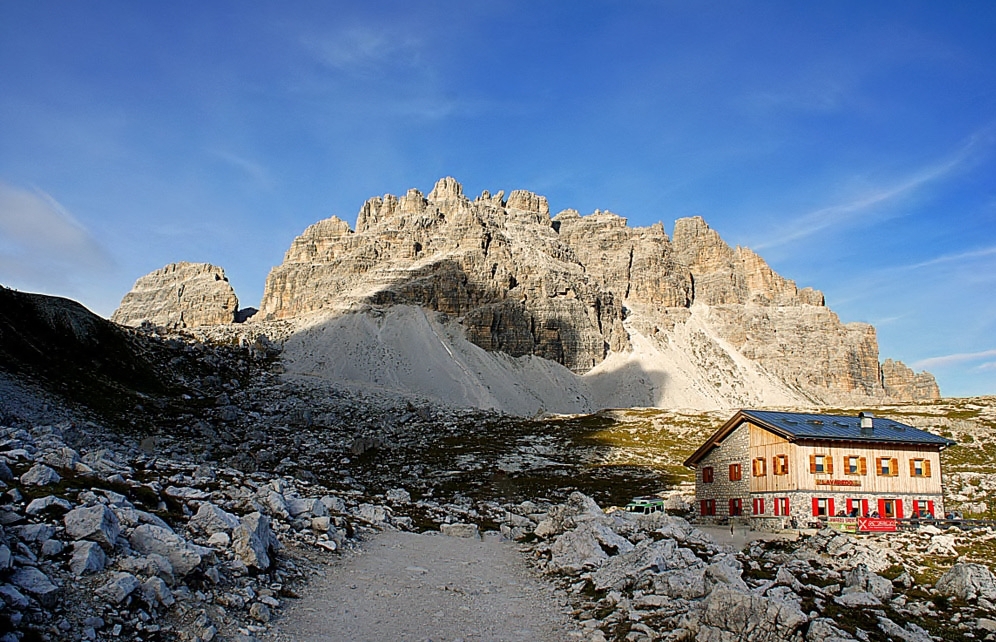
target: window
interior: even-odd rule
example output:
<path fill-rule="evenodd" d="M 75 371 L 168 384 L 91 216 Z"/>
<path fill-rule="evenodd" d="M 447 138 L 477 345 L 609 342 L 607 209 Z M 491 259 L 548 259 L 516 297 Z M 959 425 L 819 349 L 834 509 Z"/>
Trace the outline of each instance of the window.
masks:
<path fill-rule="evenodd" d="M 763 515 L 765 512 L 765 502 L 764 498 L 753 498 L 752 502 L 753 514 L 756 515 Z"/>
<path fill-rule="evenodd" d="M 733 498 L 729 500 L 729 516 L 741 516 L 743 513 L 742 498 Z"/>
<path fill-rule="evenodd" d="M 761 477 L 766 475 L 766 461 L 764 457 L 759 457 L 754 459 L 752 463 L 752 472 L 753 476 L 757 477 Z"/>
<path fill-rule="evenodd" d="M 715 499 L 705 499 L 700 501 L 700 516 L 715 516 Z"/>
<path fill-rule="evenodd" d="M 902 519 L 904 517 L 903 512 L 903 504 L 901 499 L 878 499 L 878 517 Z"/>
<path fill-rule="evenodd" d="M 913 477 L 930 477 L 931 475 L 930 461 L 925 459 L 910 459 L 910 475 Z"/>
<path fill-rule="evenodd" d="M 878 476 L 898 476 L 898 459 L 894 458 L 881 457 L 876 459 L 876 469 Z"/>
<path fill-rule="evenodd" d="M 777 516 L 787 516 L 789 513 L 789 498 L 785 497 L 786 498 L 774 498 L 774 514 Z"/>
<path fill-rule="evenodd" d="M 845 457 L 845 474 L 850 475 L 867 475 L 867 461 L 865 457 L 854 455 L 849 455 Z"/>
<path fill-rule="evenodd" d="M 714 483 L 714 471 L 713 467 L 704 467 L 702 470 L 702 483 Z"/>
<path fill-rule="evenodd" d="M 928 516 L 934 517 L 934 502 L 930 500 L 916 500 L 914 503 L 914 511 L 913 516 L 925 517 Z"/>
<path fill-rule="evenodd" d="M 812 500 L 812 512 L 813 516 L 824 517 L 835 516 L 834 502 L 833 498 L 814 498 Z"/>
<path fill-rule="evenodd" d="M 857 517 L 865 517 L 868 513 L 868 501 L 856 498 L 848 498 L 846 501 L 846 512 L 848 516 Z"/>
<path fill-rule="evenodd" d="M 742 479 L 742 468 L 740 463 L 735 463 L 729 465 L 729 481 L 738 481 Z"/>
<path fill-rule="evenodd" d="M 773 475 L 788 475 L 788 456 L 784 454 L 773 456 Z"/>
<path fill-rule="evenodd" d="M 810 454 L 810 474 L 830 474 L 833 472 L 832 457 L 825 455 Z"/>

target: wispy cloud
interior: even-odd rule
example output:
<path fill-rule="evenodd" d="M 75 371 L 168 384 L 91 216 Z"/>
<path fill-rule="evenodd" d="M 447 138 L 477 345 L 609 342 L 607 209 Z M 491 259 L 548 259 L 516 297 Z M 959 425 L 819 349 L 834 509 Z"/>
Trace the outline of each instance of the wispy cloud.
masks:
<path fill-rule="evenodd" d="M 72 214 L 50 195 L 39 189 L 27 190 L 0 181 L 0 281 L 16 287 L 54 291 L 74 289 L 74 284 L 95 274 L 104 272 L 112 266 L 113 262 L 110 256 L 91 234 Z"/>
<path fill-rule="evenodd" d="M 990 361 L 977 366 L 972 370 L 983 371 L 996 370 L 996 361 Z"/>
<path fill-rule="evenodd" d="M 959 364 L 982 360 L 996 357 L 996 349 L 970 353 L 959 353 L 929 358 L 918 361 L 913 364 L 913 367 L 918 369 L 941 368 Z"/>
<path fill-rule="evenodd" d="M 417 66 L 420 62 L 421 41 L 412 35 L 388 28 L 375 29 L 366 27 L 354 27 L 335 34 L 320 37 L 308 36 L 301 38 L 302 45 L 324 66 L 337 71 L 360 75 L 365 75 L 377 72 L 387 65 Z"/>
<path fill-rule="evenodd" d="M 847 202 L 823 207 L 803 215 L 783 226 L 785 231 L 751 247 L 756 250 L 779 246 L 815 234 L 832 227 L 836 227 L 867 218 L 868 211 L 913 193 L 927 185 L 950 175 L 970 165 L 981 147 L 993 145 L 996 126 L 988 125 L 970 136 L 955 152 L 936 162 L 926 166 L 891 184 L 876 187 Z"/>
<path fill-rule="evenodd" d="M 272 181 L 266 169 L 261 165 L 253 161 L 239 155 L 226 151 L 218 149 L 207 149 L 206 151 L 211 155 L 242 172 L 258 185 L 268 189 L 272 187 Z"/>
<path fill-rule="evenodd" d="M 991 247 L 983 248 L 959 253 L 944 255 L 922 262 L 905 266 L 904 269 L 916 269 L 943 264 L 961 262 L 996 255 L 996 245 Z"/>

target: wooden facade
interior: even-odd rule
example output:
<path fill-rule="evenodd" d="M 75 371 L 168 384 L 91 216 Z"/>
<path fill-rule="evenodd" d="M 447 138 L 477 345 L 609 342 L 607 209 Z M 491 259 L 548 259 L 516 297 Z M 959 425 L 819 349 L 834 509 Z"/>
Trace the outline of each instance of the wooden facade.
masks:
<path fill-rule="evenodd" d="M 876 419 L 868 415 L 849 417 L 744 410 L 735 415 L 684 463 L 696 469 L 696 496 L 699 516 L 707 521 L 740 518 L 771 522 L 772 528 L 811 522 L 835 515 L 874 515 L 901 518 L 913 516 L 943 516 L 940 450 L 954 442 L 888 419 Z"/>

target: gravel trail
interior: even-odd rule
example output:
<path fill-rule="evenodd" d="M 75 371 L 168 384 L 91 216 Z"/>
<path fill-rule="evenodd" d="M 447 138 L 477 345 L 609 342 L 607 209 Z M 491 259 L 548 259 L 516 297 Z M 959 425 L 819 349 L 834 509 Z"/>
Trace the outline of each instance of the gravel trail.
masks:
<path fill-rule="evenodd" d="M 564 605 L 565 595 L 534 575 L 513 543 L 486 536 L 481 540 L 449 537 L 430 533 L 383 532 L 364 544 L 362 551 L 341 558 L 328 567 L 323 577 L 314 577 L 302 599 L 288 606 L 276 629 L 280 638 L 304 641 L 382 642 L 388 640 L 403 642 L 475 642 L 560 641 L 580 637 Z"/>

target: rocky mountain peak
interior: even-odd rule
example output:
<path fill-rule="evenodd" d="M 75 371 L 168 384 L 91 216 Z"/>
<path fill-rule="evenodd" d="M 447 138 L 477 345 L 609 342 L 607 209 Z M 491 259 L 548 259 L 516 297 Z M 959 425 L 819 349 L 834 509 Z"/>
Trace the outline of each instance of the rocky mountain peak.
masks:
<path fill-rule="evenodd" d="M 730 246 L 700 216 L 678 219 L 671 239 L 661 223 L 632 228 L 625 217 L 601 209 L 587 215 L 566 208 L 551 219 L 548 199 L 527 190 L 484 192 L 471 202 L 453 177 L 441 178 L 426 197 L 416 188 L 399 197 L 389 194 L 369 199 L 359 210 L 355 232 L 336 216 L 313 224 L 291 243 L 282 263 L 270 271 L 257 318 L 267 320 L 335 318 L 398 306 L 440 313 L 477 349 L 514 357 L 540 357 L 596 384 L 559 411 L 582 411 L 590 404 L 708 407 L 929 398 L 936 395 L 936 382 L 892 361 L 879 365 L 875 328 L 864 324 L 844 324 L 826 307 L 822 293 L 780 276 L 752 249 Z M 137 282 L 115 319 L 160 318 L 168 324 L 228 323 L 234 309 L 217 288 L 229 287 L 220 269 L 167 267 Z M 193 285 L 214 283 L 212 291 Z"/>
<path fill-rule="evenodd" d="M 177 262 L 168 265 L 138 279 L 130 292 L 126 294 L 118 308 L 112 316 L 112 320 L 123 325 L 137 326 L 146 321 L 170 329 L 233 323 L 238 306 L 238 299 L 222 268 L 206 263 Z"/>

